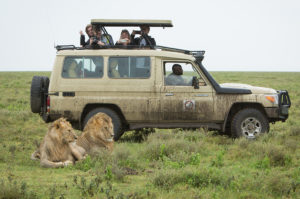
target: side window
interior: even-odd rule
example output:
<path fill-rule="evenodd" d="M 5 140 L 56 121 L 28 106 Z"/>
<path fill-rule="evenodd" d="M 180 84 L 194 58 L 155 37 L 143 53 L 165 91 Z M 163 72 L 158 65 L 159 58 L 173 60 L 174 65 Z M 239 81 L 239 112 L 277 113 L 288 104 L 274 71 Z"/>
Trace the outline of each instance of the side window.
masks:
<path fill-rule="evenodd" d="M 150 76 L 150 57 L 111 57 L 109 58 L 108 67 L 108 76 L 111 78 L 149 78 Z"/>
<path fill-rule="evenodd" d="M 66 57 L 64 61 L 62 73 L 62 77 L 67 78 L 99 78 L 103 77 L 103 57 L 98 57 L 95 56 L 91 57 Z"/>
<path fill-rule="evenodd" d="M 197 77 L 200 81 L 202 79 L 200 75 L 195 69 L 191 63 L 177 62 L 164 62 L 164 81 L 166 86 L 170 85 L 173 86 L 192 86 L 193 76 Z"/>

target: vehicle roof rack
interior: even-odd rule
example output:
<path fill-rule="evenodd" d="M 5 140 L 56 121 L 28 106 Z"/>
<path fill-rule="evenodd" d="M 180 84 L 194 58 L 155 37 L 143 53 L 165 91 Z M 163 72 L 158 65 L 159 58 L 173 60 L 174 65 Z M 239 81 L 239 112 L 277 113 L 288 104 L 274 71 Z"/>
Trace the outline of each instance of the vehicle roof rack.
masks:
<path fill-rule="evenodd" d="M 92 25 L 97 25 L 109 27 L 109 26 L 113 27 L 126 26 L 135 26 L 147 25 L 151 27 L 173 27 L 172 21 L 170 20 L 149 20 L 131 19 L 92 19 L 91 22 Z"/>
<path fill-rule="evenodd" d="M 89 47 L 91 48 L 77 47 L 74 45 L 57 45 L 55 48 L 58 50 L 56 51 L 65 50 L 82 50 L 89 49 L 93 50 L 98 49 L 128 49 L 126 50 L 133 49 L 140 49 L 140 47 L 138 46 L 131 46 L 133 45 L 125 46 L 103 46 L 95 48 Z M 193 51 L 182 49 L 175 48 L 163 46 L 154 46 L 154 49 L 160 49 L 165 51 L 176 52 L 187 54 L 194 56 L 197 60 L 202 61 L 204 57 L 205 52 L 204 50 L 198 51 Z M 153 47 L 151 46 L 145 46 L 145 49 L 153 49 Z"/>

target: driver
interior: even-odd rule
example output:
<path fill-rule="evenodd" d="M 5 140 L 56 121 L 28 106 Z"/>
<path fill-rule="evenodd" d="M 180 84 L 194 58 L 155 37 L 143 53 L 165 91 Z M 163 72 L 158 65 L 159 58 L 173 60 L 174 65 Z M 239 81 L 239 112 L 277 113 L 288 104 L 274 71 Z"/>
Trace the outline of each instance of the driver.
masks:
<path fill-rule="evenodd" d="M 186 83 L 183 78 L 182 76 L 183 72 L 183 70 L 180 64 L 174 64 L 172 67 L 172 73 L 167 76 L 165 80 L 165 84 L 168 85 L 175 85 L 186 86 L 191 84 Z"/>

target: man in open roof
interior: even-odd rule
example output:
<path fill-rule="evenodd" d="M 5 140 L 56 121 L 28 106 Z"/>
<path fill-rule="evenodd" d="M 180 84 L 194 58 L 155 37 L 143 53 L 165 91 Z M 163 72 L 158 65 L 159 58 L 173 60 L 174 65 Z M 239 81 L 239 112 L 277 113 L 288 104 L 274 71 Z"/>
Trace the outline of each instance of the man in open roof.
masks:
<path fill-rule="evenodd" d="M 132 44 L 135 45 L 142 47 L 143 46 L 148 46 L 152 47 L 156 45 L 155 39 L 148 35 L 150 31 L 150 27 L 147 25 L 143 25 L 141 26 L 140 27 L 141 31 L 139 31 L 133 30 L 133 31 L 131 35 Z M 140 34 L 142 36 L 135 38 L 135 37 L 136 34 Z"/>

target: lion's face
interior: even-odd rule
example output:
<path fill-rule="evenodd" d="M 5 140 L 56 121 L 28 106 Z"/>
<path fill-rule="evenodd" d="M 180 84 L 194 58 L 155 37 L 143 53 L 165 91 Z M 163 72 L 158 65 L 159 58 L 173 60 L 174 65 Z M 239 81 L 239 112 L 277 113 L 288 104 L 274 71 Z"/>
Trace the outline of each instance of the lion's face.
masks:
<path fill-rule="evenodd" d="M 64 118 L 61 118 L 57 120 L 53 123 L 56 133 L 57 131 L 58 139 L 60 140 L 64 143 L 66 144 L 72 142 L 76 141 L 77 137 L 70 123 L 65 120 Z"/>
<path fill-rule="evenodd" d="M 97 139 L 102 140 L 106 142 L 113 142 L 114 133 L 112 120 L 109 116 L 104 113 L 98 113 L 92 117 L 89 121 L 85 128 L 86 131 L 90 131 L 90 132 L 94 131 L 96 133 L 92 136 L 95 136 Z"/>
<path fill-rule="evenodd" d="M 113 128 L 113 124 L 111 120 L 111 118 L 110 118 L 107 120 L 104 119 L 103 123 L 103 127 L 99 130 L 103 133 L 99 134 L 102 135 L 102 139 L 108 142 L 113 142 L 114 132 Z"/>

